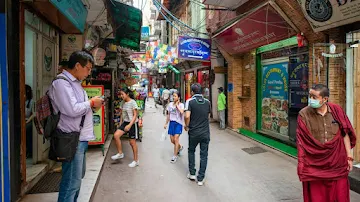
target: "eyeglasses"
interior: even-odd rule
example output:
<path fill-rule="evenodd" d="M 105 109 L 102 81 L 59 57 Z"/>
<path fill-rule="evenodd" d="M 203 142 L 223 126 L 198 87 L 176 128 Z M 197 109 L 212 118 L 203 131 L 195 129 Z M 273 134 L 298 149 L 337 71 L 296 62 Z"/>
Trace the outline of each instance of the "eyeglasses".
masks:
<path fill-rule="evenodd" d="M 90 66 L 84 66 L 84 69 L 86 67 L 89 71 L 92 70 L 92 65 Z"/>

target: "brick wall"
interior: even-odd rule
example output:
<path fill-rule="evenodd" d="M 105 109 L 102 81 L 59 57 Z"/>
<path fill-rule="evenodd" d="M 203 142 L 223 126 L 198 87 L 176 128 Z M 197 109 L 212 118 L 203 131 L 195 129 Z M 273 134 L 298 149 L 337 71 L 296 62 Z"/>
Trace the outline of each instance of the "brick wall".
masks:
<path fill-rule="evenodd" d="M 242 68 L 243 68 L 242 72 L 243 86 L 250 86 L 250 99 L 247 98 L 241 99 L 241 103 L 243 108 L 242 127 L 248 130 L 250 130 L 254 132 L 256 131 L 256 62 L 255 51 L 253 52 L 244 54 L 242 58 Z M 246 125 L 244 120 L 246 116 L 247 117 L 249 118 L 250 124 Z"/>

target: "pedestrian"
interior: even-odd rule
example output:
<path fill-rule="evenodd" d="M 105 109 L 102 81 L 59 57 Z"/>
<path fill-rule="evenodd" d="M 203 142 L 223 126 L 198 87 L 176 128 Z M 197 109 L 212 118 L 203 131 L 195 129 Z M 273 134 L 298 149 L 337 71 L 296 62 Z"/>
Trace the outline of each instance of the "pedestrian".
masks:
<path fill-rule="evenodd" d="M 188 131 L 189 138 L 188 157 L 189 169 L 189 173 L 187 177 L 191 180 L 197 180 L 199 186 L 204 185 L 206 168 L 207 168 L 208 153 L 208 149 L 210 140 L 210 131 L 209 120 L 211 109 L 210 101 L 204 98 L 204 97 L 201 93 L 201 88 L 200 84 L 196 83 L 191 85 L 191 90 L 192 98 L 187 101 L 185 107 L 185 130 Z M 200 169 L 196 178 L 195 159 L 195 152 L 196 148 L 200 143 Z"/>
<path fill-rule="evenodd" d="M 130 140 L 129 142 L 132 148 L 133 152 L 133 160 L 128 166 L 132 168 L 138 166 L 139 166 L 138 153 L 138 148 L 136 142 L 137 137 L 138 139 L 138 119 L 137 114 L 138 106 L 133 96 L 133 92 L 128 88 L 124 88 L 120 91 L 120 95 L 123 101 L 120 106 L 122 112 L 121 119 L 122 125 L 115 131 L 114 137 L 118 153 L 112 156 L 112 160 L 116 160 L 124 158 L 124 154 L 122 150 L 121 137 L 122 136 L 127 133 L 129 136 Z"/>
<path fill-rule="evenodd" d="M 218 88 L 219 95 L 218 96 L 217 104 L 218 110 L 218 114 L 220 122 L 220 128 L 221 130 L 225 130 L 226 126 L 225 125 L 225 118 L 226 102 L 226 96 L 225 96 L 223 87 L 219 87 L 221 88 Z"/>
<path fill-rule="evenodd" d="M 174 101 L 169 103 L 168 107 L 167 108 L 167 113 L 168 111 L 166 122 L 164 126 L 165 130 L 168 126 L 169 123 L 168 133 L 170 137 L 171 142 L 174 146 L 174 154 L 172 158 L 171 159 L 171 163 L 175 163 L 176 162 L 178 157 L 183 149 L 183 145 L 182 147 L 179 142 L 180 136 L 182 134 L 182 130 L 184 123 L 184 115 L 183 117 L 184 109 L 184 104 L 180 102 L 180 94 L 177 92 L 173 92 L 173 97 Z"/>
<path fill-rule="evenodd" d="M 156 109 L 157 108 L 157 104 L 159 101 L 160 94 L 160 90 L 158 89 L 157 85 L 155 85 L 152 91 L 153 93 L 154 100 L 155 104 Z"/>
<path fill-rule="evenodd" d="M 25 111 L 26 131 L 26 156 L 27 158 L 31 158 L 33 153 L 33 121 L 36 116 L 36 113 L 33 113 L 34 109 L 34 104 L 32 88 L 28 85 L 25 85 L 25 94 L 26 98 L 25 105 Z"/>
<path fill-rule="evenodd" d="M 67 162 L 62 162 L 62 176 L 58 198 L 58 202 L 73 202 L 77 200 L 80 190 L 82 178 L 84 177 L 86 169 L 86 156 L 85 156 L 88 146 L 88 141 L 94 140 L 93 111 L 100 109 L 104 102 L 104 100 L 98 96 L 94 97 L 89 100 L 87 94 L 80 83 L 90 75 L 94 62 L 93 57 L 89 54 L 83 51 L 77 51 L 72 53 L 69 59 L 68 64 L 59 76 L 67 79 L 58 79 L 53 82 L 49 90 L 49 95 L 55 113 L 61 112 L 60 120 L 56 128 L 64 133 L 71 133 L 75 131 L 80 131 L 79 141 L 75 155 L 71 161 Z M 81 122 L 83 122 L 83 127 L 81 128 Z"/>
<path fill-rule="evenodd" d="M 166 88 L 168 87 L 165 87 L 162 93 L 162 102 L 163 108 L 163 112 L 164 116 L 167 108 L 168 103 L 169 105 L 170 97 L 170 91 Z"/>
<path fill-rule="evenodd" d="M 328 101 L 330 93 L 328 87 L 321 84 L 316 84 L 309 92 L 309 105 L 300 111 L 298 119 L 297 138 L 298 160 L 298 174 L 303 186 L 303 197 L 305 202 L 328 202 L 332 201 L 343 202 L 350 202 L 350 197 L 349 192 L 350 188 L 348 178 L 349 171 L 352 171 L 353 159 L 351 148 L 355 147 L 356 139 L 354 130 L 344 110 L 338 105 Z"/>

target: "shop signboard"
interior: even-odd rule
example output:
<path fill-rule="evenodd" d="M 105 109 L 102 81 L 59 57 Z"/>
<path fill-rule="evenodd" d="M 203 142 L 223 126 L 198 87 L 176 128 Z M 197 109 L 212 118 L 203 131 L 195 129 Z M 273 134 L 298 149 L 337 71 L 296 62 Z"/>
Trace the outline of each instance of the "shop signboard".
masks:
<path fill-rule="evenodd" d="M 83 0 L 49 0 L 72 24 L 80 31 L 83 33 L 85 29 L 86 20 L 88 12 L 82 1 Z"/>
<path fill-rule="evenodd" d="M 301 62 L 299 63 L 290 63 L 289 68 L 289 86 L 290 92 L 289 96 L 290 108 L 295 108 L 300 109 L 306 107 L 308 104 L 308 99 L 309 91 L 308 93 L 309 88 L 308 83 L 308 70 L 309 72 L 308 62 Z"/>
<path fill-rule="evenodd" d="M 196 38 L 184 36 L 179 36 L 178 43 L 178 57 L 182 59 L 189 60 L 200 60 L 209 61 L 211 56 L 211 40 L 209 39 Z"/>
<path fill-rule="evenodd" d="M 61 36 L 61 61 L 68 61 L 70 56 L 73 52 L 82 50 L 83 46 L 83 37 L 82 35 L 70 34 L 64 34 L 62 35 Z"/>
<path fill-rule="evenodd" d="M 141 29 L 141 41 L 149 41 L 150 35 L 150 27 L 148 26 L 143 26 Z"/>
<path fill-rule="evenodd" d="M 104 106 L 103 106 L 95 113 L 93 113 L 93 118 L 94 130 L 95 140 L 89 142 L 89 145 L 99 145 L 104 144 L 104 139 L 105 141 L 104 134 L 104 129 L 105 121 L 104 123 L 105 113 L 104 115 L 105 111 Z M 89 99 L 96 96 L 100 96 L 104 95 L 104 86 L 100 85 L 99 86 L 95 85 L 91 85 L 93 86 L 85 86 L 83 87 L 87 94 Z"/>
<path fill-rule="evenodd" d="M 231 55 L 234 55 L 249 51 L 261 46 L 285 39 L 296 34 L 295 30 L 288 23 L 271 4 L 266 4 L 246 16 L 242 17 L 236 21 L 230 26 L 217 34 L 213 37 L 216 43 L 223 49 Z"/>
<path fill-rule="evenodd" d="M 284 135 L 288 135 L 288 124 L 289 126 L 288 117 L 288 62 L 274 64 L 264 65 L 262 71 L 262 129 L 268 131 L 275 133 Z"/>
<path fill-rule="evenodd" d="M 315 32 L 326 30 L 334 27 L 338 27 L 344 25 L 360 21 L 360 2 L 357 0 L 321 0 L 323 1 L 317 0 L 298 0 L 304 14 L 310 23 Z"/>

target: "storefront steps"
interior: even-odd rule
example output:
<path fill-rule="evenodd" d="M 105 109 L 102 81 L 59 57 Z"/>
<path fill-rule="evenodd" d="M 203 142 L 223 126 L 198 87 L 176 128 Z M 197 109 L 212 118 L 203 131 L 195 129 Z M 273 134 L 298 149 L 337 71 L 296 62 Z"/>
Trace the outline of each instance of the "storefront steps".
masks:
<path fill-rule="evenodd" d="M 91 201 L 92 194 L 96 187 L 97 182 L 102 169 L 103 165 L 108 149 L 113 138 L 113 135 L 108 135 L 105 144 L 105 156 L 102 155 L 102 150 L 100 146 L 90 146 L 87 152 L 86 157 L 87 161 L 86 162 L 86 173 L 84 179 L 82 180 L 82 184 L 78 200 L 78 202 L 87 202 Z M 41 201 L 52 202 L 57 202 L 58 193 L 57 192 L 53 193 L 33 194 L 28 194 L 23 197 L 19 202 L 37 202 Z M 61 172 L 60 166 L 56 165 L 50 169 L 52 173 L 53 172 Z M 46 174 L 47 169 L 43 174 L 42 177 Z M 38 179 L 33 186 L 40 180 Z"/>
<path fill-rule="evenodd" d="M 272 148 L 285 154 L 294 158 L 297 158 L 297 149 L 293 147 L 275 140 L 271 138 L 243 129 L 239 128 L 238 133 L 255 141 Z M 352 171 L 349 173 L 350 189 L 354 191 L 355 192 L 360 193 L 360 163 L 358 163 L 354 162 L 354 166 Z"/>

